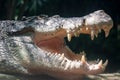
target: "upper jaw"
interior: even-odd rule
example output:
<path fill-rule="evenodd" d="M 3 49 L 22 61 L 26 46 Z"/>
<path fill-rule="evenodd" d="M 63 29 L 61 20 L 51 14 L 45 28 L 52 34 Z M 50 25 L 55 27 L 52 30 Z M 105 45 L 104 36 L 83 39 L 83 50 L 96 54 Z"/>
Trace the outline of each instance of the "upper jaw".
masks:
<path fill-rule="evenodd" d="M 70 41 L 72 36 L 77 36 L 82 33 L 85 34 L 89 34 L 91 35 L 91 39 L 93 40 L 95 35 L 97 38 L 98 33 L 101 32 L 102 28 L 105 32 L 105 33 L 106 38 L 109 34 L 109 32 L 113 25 L 113 22 L 110 16 L 106 14 L 103 10 L 100 10 L 96 11 L 90 14 L 80 18 L 80 17 L 67 18 L 63 18 L 59 16 L 46 17 L 44 18 L 39 17 L 33 21 L 29 22 L 30 21 L 22 21 L 18 23 L 20 24 L 15 24 L 15 22 L 13 28 L 9 29 L 8 28 L 8 32 L 27 31 L 25 32 L 30 31 L 38 32 L 44 35 L 45 34 L 46 36 L 46 34 L 50 36 L 51 37 L 47 37 L 50 38 L 56 36 L 66 37 L 67 36 L 69 41 Z M 22 25 L 21 27 L 17 27 L 20 25 Z"/>
<path fill-rule="evenodd" d="M 97 34 L 101 32 L 101 30 L 104 30 L 105 34 L 105 38 L 106 37 L 108 36 L 110 31 L 113 26 L 113 22 L 110 16 L 106 14 L 103 10 L 97 10 L 99 11 L 95 11 L 95 12 L 81 18 L 71 18 L 70 20 L 68 19 L 65 21 L 62 28 L 66 30 L 67 36 L 69 41 L 70 41 L 72 36 L 77 36 L 82 33 L 85 34 L 90 34 L 92 40 L 93 40 L 95 35 L 97 37 L 99 35 Z"/>
<path fill-rule="evenodd" d="M 64 18 L 57 16 L 50 17 L 46 20 L 41 19 L 35 22 L 39 22 L 38 26 L 32 26 L 36 32 L 46 33 L 50 34 L 51 31 L 51 34 L 55 34 L 55 35 L 60 33 L 60 32 L 64 33 L 61 35 L 65 35 L 63 37 L 67 36 L 69 41 L 70 41 L 72 36 L 77 36 L 82 33 L 85 34 L 90 34 L 91 36 L 92 41 L 93 40 L 95 35 L 97 38 L 99 31 L 100 33 L 102 29 L 103 31 L 104 29 L 106 38 L 109 34 L 109 32 L 113 25 L 113 22 L 110 16 L 106 14 L 103 10 L 99 10 L 97 11 L 96 11 L 90 14 L 80 18 L 76 17 L 70 18 Z"/>

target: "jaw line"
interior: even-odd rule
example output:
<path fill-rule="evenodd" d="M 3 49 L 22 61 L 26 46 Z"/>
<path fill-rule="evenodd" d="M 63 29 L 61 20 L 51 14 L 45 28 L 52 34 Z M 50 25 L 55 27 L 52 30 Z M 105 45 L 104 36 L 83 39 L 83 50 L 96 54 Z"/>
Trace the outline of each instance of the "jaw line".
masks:
<path fill-rule="evenodd" d="M 85 59 L 84 57 L 83 59 L 84 54 L 81 59 L 82 60 L 71 60 L 65 57 L 64 54 L 65 53 L 60 54 L 54 53 L 50 53 L 50 52 L 45 54 L 47 55 L 47 56 L 50 60 L 51 66 L 47 67 L 46 65 L 46 70 L 47 68 L 49 72 L 49 68 L 51 73 L 52 70 L 54 72 L 55 71 L 59 72 L 55 74 L 58 74 L 62 72 L 64 72 L 66 74 L 71 74 L 82 75 L 80 74 L 84 75 L 91 74 L 96 74 L 100 73 L 104 71 L 108 63 L 108 61 L 107 59 L 103 65 L 102 60 L 98 61 L 100 62 L 96 64 L 89 64 Z M 46 64 L 47 66 L 47 63 Z"/>

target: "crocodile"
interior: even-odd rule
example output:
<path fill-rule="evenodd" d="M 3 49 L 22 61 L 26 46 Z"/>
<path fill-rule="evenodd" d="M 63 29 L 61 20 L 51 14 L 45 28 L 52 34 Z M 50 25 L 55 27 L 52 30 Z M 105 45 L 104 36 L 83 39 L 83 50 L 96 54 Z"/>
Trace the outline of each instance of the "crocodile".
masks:
<path fill-rule="evenodd" d="M 93 41 L 95 36 L 96 38 L 101 31 L 102 30 L 104 30 L 106 38 L 108 36 L 111 29 L 113 25 L 113 21 L 112 21 L 111 17 L 102 10 L 99 10 L 82 17 L 78 17 L 64 18 L 57 15 L 51 17 L 45 16 L 47 15 L 38 16 L 34 16 L 25 18 L 22 20 L 8 20 L 0 21 L 0 73 L 7 74 L 34 75 L 41 75 L 43 74 L 51 76 L 57 79 L 73 80 L 78 79 L 82 76 L 84 75 L 93 74 L 97 74 L 102 73 L 105 69 L 108 63 L 107 59 L 103 64 L 103 60 L 99 60 L 99 62 L 95 63 L 89 63 L 84 53 L 82 51 L 81 54 L 76 54 L 71 50 L 69 48 L 65 43 L 64 39 L 66 36 L 69 43 L 71 40 L 73 36 L 77 37 L 81 34 L 86 34 L 90 35 Z"/>

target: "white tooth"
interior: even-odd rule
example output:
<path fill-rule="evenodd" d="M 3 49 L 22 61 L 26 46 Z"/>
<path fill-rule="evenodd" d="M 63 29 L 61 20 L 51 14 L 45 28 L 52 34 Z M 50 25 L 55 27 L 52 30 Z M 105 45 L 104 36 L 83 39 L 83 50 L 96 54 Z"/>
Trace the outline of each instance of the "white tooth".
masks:
<path fill-rule="evenodd" d="M 71 30 L 69 29 L 65 31 L 68 33 L 70 33 Z"/>
<path fill-rule="evenodd" d="M 53 54 L 53 55 L 52 59 L 53 57 L 53 61 L 56 61 L 58 59 L 57 56 L 58 58 L 57 53 Z"/>
<path fill-rule="evenodd" d="M 98 37 L 98 33 L 95 33 L 96 39 Z"/>
<path fill-rule="evenodd" d="M 59 54 L 57 54 L 55 58 L 55 63 L 59 65 L 55 65 L 58 66 L 59 66 L 63 59 L 61 59 L 61 55 Z"/>
<path fill-rule="evenodd" d="M 54 62 L 56 55 L 52 53 L 50 56 L 52 62 L 53 60 Z"/>
<path fill-rule="evenodd" d="M 55 56 L 54 52 L 53 54 L 52 52 L 51 57 L 54 58 Z"/>
<path fill-rule="evenodd" d="M 94 40 L 94 31 L 92 29 L 91 34 L 91 40 Z"/>
<path fill-rule="evenodd" d="M 57 53 L 53 54 L 56 55 L 57 55 Z"/>
<path fill-rule="evenodd" d="M 71 61 L 67 60 L 65 67 L 65 71 L 66 70 L 70 67 Z"/>
<path fill-rule="evenodd" d="M 69 41 L 71 41 L 72 36 L 69 32 L 67 35 L 68 42 Z"/>
<path fill-rule="evenodd" d="M 59 67 L 60 66 L 62 61 L 63 61 L 63 59 L 65 58 L 61 57 L 61 54 L 55 54 L 55 56 L 53 60 L 54 61 L 56 62 L 53 63 L 55 67 Z"/>
<path fill-rule="evenodd" d="M 61 65 L 63 68 L 66 64 L 66 60 L 65 57 L 61 63 Z"/>
<path fill-rule="evenodd" d="M 54 54 L 52 52 L 49 56 L 49 60 L 53 62 L 52 63 L 51 65 L 55 65 L 54 61 L 55 63 L 56 61 L 54 59 Z"/>
<path fill-rule="evenodd" d="M 105 37 L 108 37 L 109 33 L 109 31 L 105 31 Z"/>
<path fill-rule="evenodd" d="M 81 60 L 81 62 L 86 63 L 85 56 L 86 55 L 82 55 Z"/>
<path fill-rule="evenodd" d="M 108 64 L 108 61 L 107 59 L 103 65 L 105 68 Z"/>
<path fill-rule="evenodd" d="M 61 57 L 64 57 L 64 53 L 63 54 L 62 52 Z"/>
<path fill-rule="evenodd" d="M 58 60 L 61 58 L 61 54 L 58 54 L 59 57 Z"/>
<path fill-rule="evenodd" d="M 86 32 L 88 29 L 88 27 L 86 27 Z"/>
<path fill-rule="evenodd" d="M 75 32 L 75 34 L 74 32 L 75 37 L 79 37 L 79 34 Z"/>
<path fill-rule="evenodd" d="M 108 26 L 104 26 L 103 29 L 105 33 L 105 37 L 108 37 L 110 30 L 112 27 L 109 26 L 109 29 Z"/>
<path fill-rule="evenodd" d="M 64 53 L 58 55 L 61 56 L 57 59 L 59 60 L 60 60 L 60 61 L 64 59 Z"/>
<path fill-rule="evenodd" d="M 53 53 L 50 53 L 49 57 L 52 58 L 53 57 Z"/>
<path fill-rule="evenodd" d="M 75 61 L 75 68 L 80 68 L 80 63 L 77 61 Z"/>
<path fill-rule="evenodd" d="M 61 56 L 56 53 L 55 56 L 56 61 L 57 59 Z"/>
<path fill-rule="evenodd" d="M 100 62 L 98 64 L 99 67 L 102 67 L 103 65 L 103 61 L 101 59 Z"/>
<path fill-rule="evenodd" d="M 75 61 L 72 61 L 70 67 L 70 69 L 74 69 L 75 65 Z"/>

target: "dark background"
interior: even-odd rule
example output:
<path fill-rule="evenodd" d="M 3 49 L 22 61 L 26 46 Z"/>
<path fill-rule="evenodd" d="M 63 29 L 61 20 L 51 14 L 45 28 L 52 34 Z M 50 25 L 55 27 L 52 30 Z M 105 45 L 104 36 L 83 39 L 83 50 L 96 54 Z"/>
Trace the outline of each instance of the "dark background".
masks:
<path fill-rule="evenodd" d="M 120 6 L 119 2 L 118 2 L 115 0 L 0 0 L 0 20 L 5 20 L 10 19 L 8 20 L 14 19 L 19 20 L 24 16 L 36 16 L 41 14 L 45 14 L 49 16 L 58 15 L 62 16 L 63 17 L 81 17 L 90 13 L 94 11 L 102 9 L 103 10 L 112 17 L 113 21 L 114 21 L 114 25 L 108 37 L 106 39 L 104 36 L 104 31 L 101 31 L 103 32 L 99 34 L 98 38 L 95 38 L 93 41 L 91 40 L 89 35 L 80 35 L 80 37 L 78 38 L 73 38 L 71 42 L 69 44 L 65 37 L 66 43 L 75 53 L 78 53 L 84 50 L 87 55 L 88 59 L 95 59 L 99 58 L 104 60 L 107 59 L 109 60 L 109 64 L 107 70 L 105 71 L 111 72 L 120 71 L 120 17 L 119 12 L 120 10 L 118 9 Z"/>

